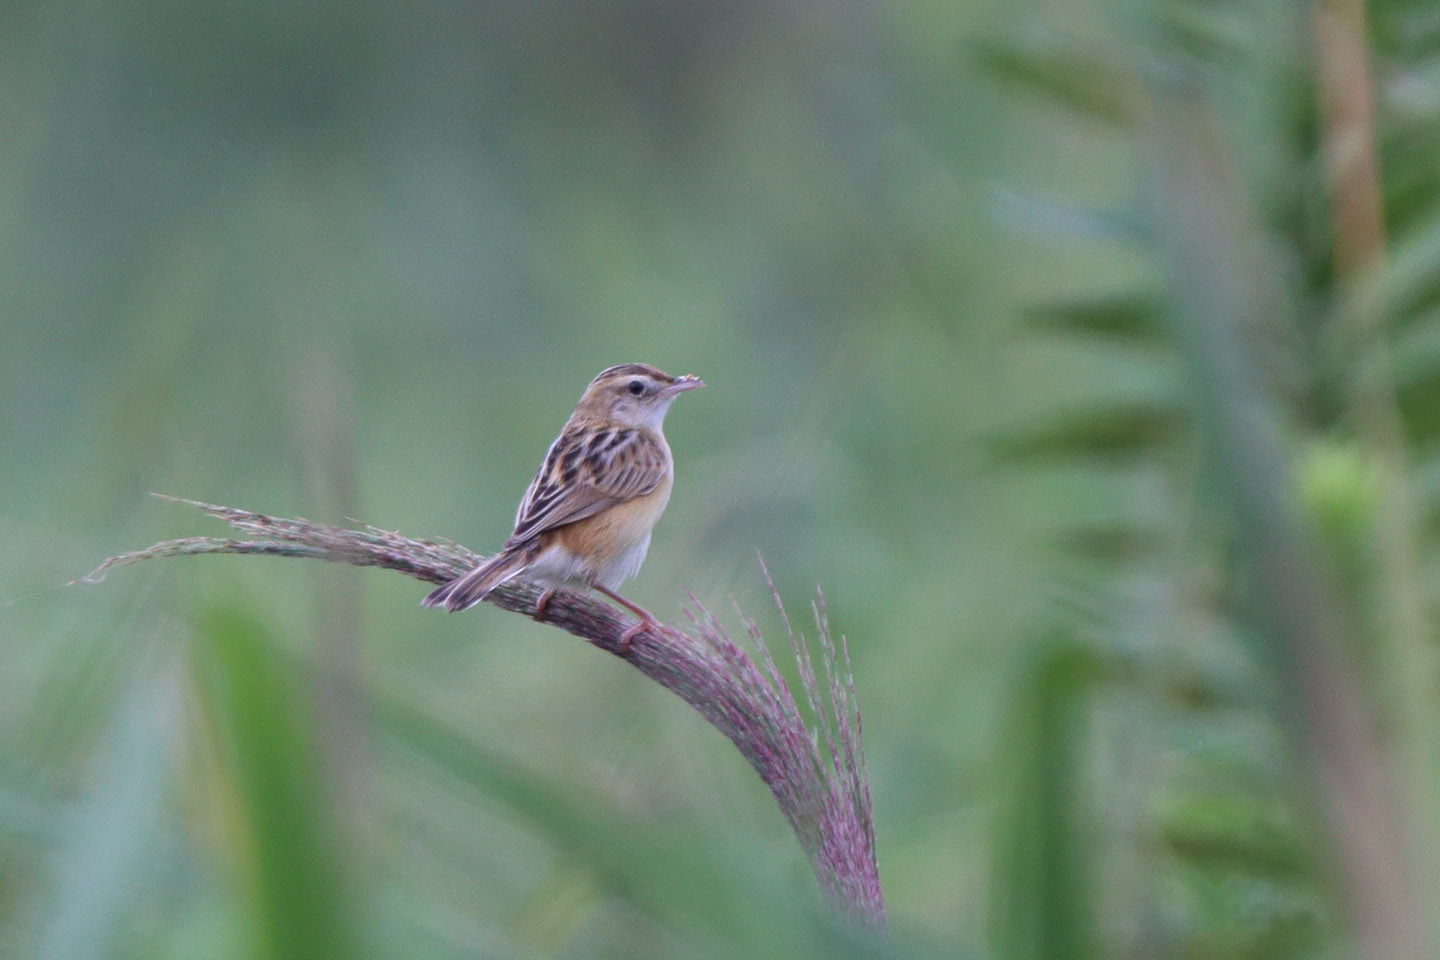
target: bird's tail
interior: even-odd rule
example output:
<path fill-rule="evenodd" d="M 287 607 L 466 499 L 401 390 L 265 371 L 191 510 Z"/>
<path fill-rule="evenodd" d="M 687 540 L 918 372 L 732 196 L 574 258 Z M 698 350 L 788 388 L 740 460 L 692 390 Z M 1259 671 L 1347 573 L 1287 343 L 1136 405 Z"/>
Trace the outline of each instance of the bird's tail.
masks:
<path fill-rule="evenodd" d="M 466 609 L 480 602 L 489 593 L 497 587 L 518 575 L 534 560 L 532 543 L 508 548 L 464 574 L 436 589 L 422 600 L 422 605 L 429 607 L 444 607 L 447 611 L 454 612 Z"/>

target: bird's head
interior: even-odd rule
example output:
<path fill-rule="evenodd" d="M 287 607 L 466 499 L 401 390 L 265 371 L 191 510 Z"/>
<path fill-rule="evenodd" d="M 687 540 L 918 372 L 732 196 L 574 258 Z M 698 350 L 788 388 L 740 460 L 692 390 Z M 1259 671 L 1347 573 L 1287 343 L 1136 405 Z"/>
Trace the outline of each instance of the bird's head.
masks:
<path fill-rule="evenodd" d="M 705 386 L 703 381 L 691 375 L 673 377 L 652 366 L 638 363 L 627 363 L 608 368 L 595 377 L 585 391 L 576 409 L 576 416 L 612 421 L 629 427 L 659 429 L 673 400 L 684 391 Z"/>

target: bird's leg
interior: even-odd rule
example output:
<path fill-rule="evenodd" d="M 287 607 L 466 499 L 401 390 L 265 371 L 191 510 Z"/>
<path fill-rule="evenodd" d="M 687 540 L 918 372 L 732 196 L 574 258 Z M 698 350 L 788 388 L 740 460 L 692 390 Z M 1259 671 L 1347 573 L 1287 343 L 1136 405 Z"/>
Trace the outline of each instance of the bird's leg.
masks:
<path fill-rule="evenodd" d="M 619 643 L 619 651 L 622 655 L 628 651 L 629 645 L 634 636 L 645 630 L 656 629 L 660 628 L 660 623 L 651 613 L 626 599 L 613 591 L 596 583 L 594 589 L 639 616 L 642 620 L 628 628 L 622 633 Z"/>
<path fill-rule="evenodd" d="M 546 609 L 550 601 L 556 593 L 556 587 L 547 587 L 537 599 L 533 616 L 537 621 L 542 620 Z"/>

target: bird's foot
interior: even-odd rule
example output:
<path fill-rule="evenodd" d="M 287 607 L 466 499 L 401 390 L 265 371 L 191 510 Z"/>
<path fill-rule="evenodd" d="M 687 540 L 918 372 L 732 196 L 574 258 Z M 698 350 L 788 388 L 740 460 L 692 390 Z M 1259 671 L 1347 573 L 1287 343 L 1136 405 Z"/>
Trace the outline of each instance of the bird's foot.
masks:
<path fill-rule="evenodd" d="M 618 652 L 623 656 L 628 652 L 631 641 L 637 635 L 648 630 L 658 630 L 661 626 L 659 622 L 647 614 L 643 619 L 626 629 L 621 635 L 618 646 Z"/>
<path fill-rule="evenodd" d="M 627 653 L 631 642 L 635 636 L 642 632 L 660 629 L 662 625 L 650 612 L 626 599 L 617 593 L 597 583 L 593 588 L 641 618 L 639 622 L 627 628 L 621 635 L 617 652 L 622 655 Z"/>
<path fill-rule="evenodd" d="M 543 620 L 545 612 L 551 599 L 553 598 L 556 592 L 556 588 L 551 587 L 544 590 L 538 598 L 536 602 L 533 618 L 538 621 Z"/>

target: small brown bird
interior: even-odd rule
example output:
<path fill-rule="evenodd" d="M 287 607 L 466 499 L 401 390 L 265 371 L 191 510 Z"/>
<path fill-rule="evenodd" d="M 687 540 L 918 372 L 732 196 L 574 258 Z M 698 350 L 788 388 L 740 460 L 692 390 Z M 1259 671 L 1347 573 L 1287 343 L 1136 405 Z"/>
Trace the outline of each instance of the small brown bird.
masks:
<path fill-rule="evenodd" d="M 622 651 L 639 631 L 656 626 L 655 617 L 613 591 L 639 570 L 648 549 L 651 532 L 667 504 L 673 484 L 673 458 L 662 431 L 663 420 L 673 400 L 682 392 L 706 385 L 694 376 L 672 377 L 649 365 L 632 363 L 607 368 L 592 380 L 546 457 L 518 507 L 514 530 L 498 554 L 426 596 L 422 604 L 458 612 L 479 602 L 492 590 L 516 576 L 540 582 L 547 587 L 537 602 L 535 616 L 539 618 L 558 587 L 594 588 L 642 618 L 621 636 Z"/>

